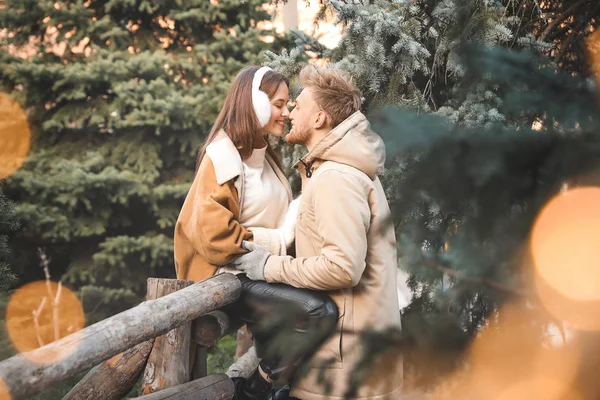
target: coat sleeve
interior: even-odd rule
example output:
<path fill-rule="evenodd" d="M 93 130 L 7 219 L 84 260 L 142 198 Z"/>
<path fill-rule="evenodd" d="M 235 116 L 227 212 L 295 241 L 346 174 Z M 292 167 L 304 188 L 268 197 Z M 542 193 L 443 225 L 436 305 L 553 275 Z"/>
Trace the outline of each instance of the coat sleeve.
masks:
<path fill-rule="evenodd" d="M 246 252 L 241 246 L 243 240 L 252 240 L 253 234 L 240 225 L 238 221 L 240 213 L 239 206 L 239 199 L 237 191 L 232 180 L 220 185 L 217 182 L 213 164 L 209 157 L 204 157 L 191 189 L 192 197 L 190 217 L 188 221 L 184 221 L 183 230 L 189 241 L 196 251 L 209 263 L 216 266 L 224 266 Z"/>
<path fill-rule="evenodd" d="M 259 227 L 249 227 L 248 229 L 252 232 L 253 236 L 253 242 L 265 248 L 273 255 L 286 255 L 286 246 L 285 237 L 282 229 L 270 229 Z"/>
<path fill-rule="evenodd" d="M 301 194 L 289 204 L 283 225 L 278 229 L 269 229 L 258 227 L 251 227 L 247 228 L 254 234 L 254 242 L 264 247 L 273 255 L 287 255 L 287 248 L 291 246 L 295 238 L 295 229 L 298 215 L 298 211 L 301 199 Z"/>
<path fill-rule="evenodd" d="M 328 170 L 317 177 L 313 191 L 313 204 L 316 223 L 315 232 L 319 235 L 322 242 L 321 254 L 315 257 L 305 258 L 294 258 L 287 256 L 270 256 L 265 267 L 265 277 L 268 282 L 280 282 L 296 287 L 317 290 L 334 290 L 357 286 L 366 267 L 367 243 L 367 235 L 370 225 L 370 209 L 368 201 L 368 190 L 352 175 L 336 170 Z"/>

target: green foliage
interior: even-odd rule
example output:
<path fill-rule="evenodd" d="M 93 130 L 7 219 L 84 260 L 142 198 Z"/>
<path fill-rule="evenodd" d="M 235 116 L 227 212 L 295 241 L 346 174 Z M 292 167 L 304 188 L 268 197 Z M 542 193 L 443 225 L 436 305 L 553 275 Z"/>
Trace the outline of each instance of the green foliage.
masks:
<path fill-rule="evenodd" d="M 209 374 L 216 373 L 225 373 L 229 367 L 235 360 L 236 342 L 236 338 L 235 333 L 224 337 L 220 339 L 217 346 L 209 349 L 207 360 L 207 369 Z"/>
<path fill-rule="evenodd" d="M 38 394 L 29 398 L 32 400 L 59 400 L 63 398 L 76 384 L 84 378 L 88 371 L 86 371 L 64 380 L 44 390 Z"/>
<path fill-rule="evenodd" d="M 401 156 L 403 172 L 388 189 L 393 201 L 395 221 L 399 227 L 399 246 L 402 265 L 413 274 L 413 288 L 420 297 L 433 295 L 436 303 L 458 318 L 459 324 L 467 332 L 473 335 L 496 308 L 525 289 L 528 283 L 519 272 L 524 266 L 523 244 L 527 242 L 532 224 L 541 207 L 566 184 L 573 185 L 594 184 L 593 178 L 582 178 L 598 168 L 595 155 L 598 150 L 598 140 L 594 133 L 598 131 L 597 104 L 594 93 L 582 82 L 549 69 L 540 68 L 539 60 L 526 54 L 517 54 L 496 49 L 489 51 L 471 51 L 464 54 L 470 66 L 476 68 L 473 77 L 483 74 L 497 78 L 496 82 L 506 88 L 505 96 L 512 99 L 502 110 L 509 116 L 516 112 L 544 113 L 548 121 L 544 134 L 532 130 L 530 125 L 494 124 L 486 130 L 477 129 L 469 130 L 428 115 L 418 116 L 395 109 L 383 110 L 372 115 L 375 129 L 386 138 L 392 156 Z M 565 130 L 573 132 L 574 120 L 581 121 L 578 135 L 565 135 Z M 554 107 L 567 99 L 569 107 Z M 419 154 L 416 160 L 406 153 L 415 151 Z"/>
<path fill-rule="evenodd" d="M 392 208 L 397 234 L 400 266 L 411 273 L 410 284 L 415 297 L 403 312 L 403 334 L 378 340 L 404 349 L 409 385 L 425 386 L 435 383 L 457 363 L 466 345 L 503 304 L 521 296 L 531 282 L 520 272 L 532 263 L 525 249 L 532 223 L 541 206 L 565 185 L 597 184 L 592 177 L 597 170 L 598 103 L 592 82 L 559 73 L 550 56 L 559 42 L 545 43 L 541 34 L 549 25 L 551 17 L 534 9 L 539 2 L 524 2 L 502 1 L 463 1 L 445 0 L 393 1 L 383 0 L 350 2 L 331 0 L 321 2 L 345 28 L 341 46 L 332 50 L 316 48 L 310 39 L 297 34 L 297 48 L 269 56 L 273 65 L 286 73 L 296 73 L 311 51 L 332 67 L 349 71 L 365 96 L 363 103 L 375 130 L 384 137 L 388 151 L 388 168 L 382 179 Z M 591 30 L 586 30 L 598 7 L 581 13 L 569 12 L 581 25 L 576 30 L 580 44 Z M 533 328 L 541 343 L 553 319 L 543 313 Z M 570 7 L 567 2 L 543 2 L 545 9 L 553 9 L 552 19 Z M 380 344 L 365 332 L 371 359 Z M 535 311 L 542 310 L 537 301 L 527 297 Z M 584 66 L 571 64 L 566 70 L 585 70 Z M 532 131 L 532 122 L 540 123 L 541 131 Z M 585 7 L 585 0 L 574 8 Z"/>
<path fill-rule="evenodd" d="M 196 152 L 215 119 L 233 77 L 244 65 L 264 63 L 264 50 L 278 50 L 288 39 L 277 37 L 273 45 L 259 39 L 274 32 L 258 28 L 258 23 L 271 18 L 262 8 L 263 0 L 223 0 L 216 4 L 203 0 L 181 2 L 177 0 L 43 1 L 8 0 L 0 11 L 0 24 L 7 33 L 0 40 L 0 84 L 2 89 L 18 99 L 27 110 L 34 137 L 33 149 L 22 168 L 7 180 L 6 195 L 18 202 L 14 214 L 22 223 L 22 229 L 14 238 L 14 269 L 25 282 L 43 278 L 34 249 L 44 247 L 52 259 L 51 272 L 79 290 L 92 322 L 140 302 L 145 292 L 145 281 L 148 276 L 173 277 L 173 227 L 193 176 Z"/>
<path fill-rule="evenodd" d="M 376 130 L 386 138 L 390 161 L 383 179 L 396 223 L 401 266 L 410 271 L 414 300 L 403 312 L 403 334 L 392 333 L 380 343 L 365 331 L 371 355 L 380 353 L 383 345 L 400 344 L 406 351 L 407 369 L 419 385 L 431 384 L 429 377 L 448 371 L 466 344 L 500 305 L 521 294 L 529 282 L 517 273 L 522 247 L 539 207 L 565 185 L 596 184 L 589 173 L 597 170 L 597 103 L 590 82 L 557 73 L 552 63 L 583 76 L 590 72 L 581 49 L 600 8 L 594 0 L 516 2 L 512 0 L 322 1 L 323 9 L 333 11 L 345 32 L 340 47 L 329 50 L 301 32 L 269 45 L 258 39 L 273 32 L 259 30 L 256 23 L 271 17 L 259 8 L 263 1 L 220 0 L 217 5 L 205 0 L 89 0 L 7 0 L 0 12 L 0 24 L 7 33 L 0 38 L 0 87 L 26 107 L 35 140 L 33 150 L 23 167 L 9 179 L 3 190 L 17 204 L 14 208 L 0 196 L 0 218 L 21 221 L 23 228 L 11 237 L 11 266 L 25 282 L 43 278 L 34 249 L 43 245 L 52 258 L 51 272 L 77 288 L 90 324 L 139 303 L 148 276 L 172 277 L 172 230 L 193 175 L 196 150 L 212 124 L 235 72 L 245 65 L 263 63 L 265 50 L 272 66 L 291 77 L 313 56 L 351 73 L 362 90 L 365 104 Z M 233 361 L 234 337 L 226 337 L 209 355 L 209 371 L 221 372 Z M 287 173 L 302 150 L 280 144 Z M 0 262 L 6 257 L 5 245 L 8 232 L 0 229 Z M 541 122 L 542 132 L 531 131 L 532 121 Z M 298 83 L 292 80 L 292 97 L 299 92 Z M 28 57 L 12 51 L 34 49 Z M 531 51 L 521 54 L 499 48 Z M 471 43 L 497 48 L 488 51 Z M 539 336 L 548 321 L 541 321 Z M 567 24 L 551 24 L 562 18 Z"/>
<path fill-rule="evenodd" d="M 6 291 L 16 282 L 17 278 L 13 271 L 9 268 L 8 260 L 11 252 L 9 244 L 9 235 L 19 228 L 19 224 L 16 215 L 15 208 L 15 204 L 11 201 L 0 191 L 0 292 Z"/>
<path fill-rule="evenodd" d="M 591 47 L 588 41 L 590 33 L 596 31 L 600 14 L 600 3 L 594 0 L 567 1 L 563 0 L 548 0 L 541 2 L 534 0 L 502 0 L 508 14 L 517 17 L 520 31 L 532 34 L 536 37 L 551 44 L 544 50 L 544 54 L 563 71 L 588 77 L 595 70 L 589 55 Z M 598 42 L 594 51 L 598 52 Z"/>
<path fill-rule="evenodd" d="M 0 360 L 4 360 L 12 356 L 17 352 L 15 347 L 12 344 L 8 335 L 6 328 L 6 323 L 3 318 L 0 322 Z M 10 292 L 0 292 L 0 311 L 1 315 L 5 315 L 8 302 L 10 296 Z"/>
<path fill-rule="evenodd" d="M 81 300 L 82 305 L 86 316 L 86 324 L 90 325 L 106 318 L 114 314 L 125 311 L 136 306 L 140 303 L 138 294 L 128 289 L 112 289 L 103 287 L 99 287 L 91 285 L 85 285 L 79 289 L 78 296 Z"/>

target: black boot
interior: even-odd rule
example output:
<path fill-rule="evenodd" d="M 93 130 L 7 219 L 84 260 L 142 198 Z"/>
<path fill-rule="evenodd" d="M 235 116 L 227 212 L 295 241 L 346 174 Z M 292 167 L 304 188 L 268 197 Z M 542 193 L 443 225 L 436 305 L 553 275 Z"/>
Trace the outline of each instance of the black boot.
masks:
<path fill-rule="evenodd" d="M 234 400 L 266 400 L 271 393 L 272 392 L 273 384 L 264 379 L 257 368 L 248 378 L 244 380 L 239 378 L 234 379 L 235 391 Z"/>

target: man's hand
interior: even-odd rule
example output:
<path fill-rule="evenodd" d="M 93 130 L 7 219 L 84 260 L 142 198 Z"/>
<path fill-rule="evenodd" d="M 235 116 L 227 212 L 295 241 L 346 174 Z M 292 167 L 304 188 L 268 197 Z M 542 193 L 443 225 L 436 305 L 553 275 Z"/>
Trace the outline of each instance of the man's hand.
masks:
<path fill-rule="evenodd" d="M 249 250 L 249 253 L 243 255 L 233 261 L 230 265 L 235 267 L 236 269 L 245 273 L 250 280 L 265 280 L 264 275 L 264 269 L 267 261 L 271 254 L 264 247 L 248 241 L 243 241 L 242 246 L 244 249 Z"/>

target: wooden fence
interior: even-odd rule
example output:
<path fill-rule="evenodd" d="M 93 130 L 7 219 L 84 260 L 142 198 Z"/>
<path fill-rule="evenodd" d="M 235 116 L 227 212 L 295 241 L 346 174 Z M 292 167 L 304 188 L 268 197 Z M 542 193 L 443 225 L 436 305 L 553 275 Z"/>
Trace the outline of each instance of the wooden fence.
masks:
<path fill-rule="evenodd" d="M 19 400 L 34 395 L 56 383 L 92 368 L 87 374 L 63 399 L 100 399 L 109 400 L 123 399 L 142 376 L 139 395 L 147 400 L 171 399 L 230 399 L 233 395 L 232 376 L 244 376 L 256 367 L 258 361 L 252 348 L 231 367 L 227 373 L 207 376 L 206 359 L 206 348 L 214 345 L 221 337 L 235 331 L 242 323 L 234 320 L 218 309 L 237 300 L 241 292 L 241 284 L 234 275 L 222 274 L 201 282 L 148 278 L 147 300 L 137 306 L 33 351 L 16 355 L 0 363 L 0 399 Z"/>

